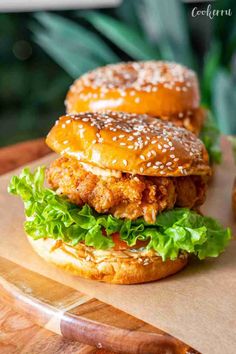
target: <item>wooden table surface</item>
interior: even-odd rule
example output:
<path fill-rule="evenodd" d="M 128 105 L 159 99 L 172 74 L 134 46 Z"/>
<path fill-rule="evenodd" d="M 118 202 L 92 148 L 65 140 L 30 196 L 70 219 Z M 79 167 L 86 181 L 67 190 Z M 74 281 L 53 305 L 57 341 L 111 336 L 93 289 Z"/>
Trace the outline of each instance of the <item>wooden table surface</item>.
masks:
<path fill-rule="evenodd" d="M 27 318 L 17 313 L 7 306 L 0 300 L 0 353 L 3 354 L 62 354 L 115 354 L 104 350 L 91 347 L 91 346 L 67 340 L 62 337 L 36 325 Z"/>
<path fill-rule="evenodd" d="M 60 336 L 50 331 L 36 325 L 30 320 L 14 311 L 0 299 L 0 354 L 53 354 L 57 353 L 60 354 L 64 353 L 69 354 L 113 354 L 113 353 L 87 345 L 67 340 Z M 29 162 L 44 156 L 51 151 L 46 146 L 43 139 L 38 139 L 36 140 L 30 141 L 6 147 L 0 149 L 0 174 L 5 173 Z"/>

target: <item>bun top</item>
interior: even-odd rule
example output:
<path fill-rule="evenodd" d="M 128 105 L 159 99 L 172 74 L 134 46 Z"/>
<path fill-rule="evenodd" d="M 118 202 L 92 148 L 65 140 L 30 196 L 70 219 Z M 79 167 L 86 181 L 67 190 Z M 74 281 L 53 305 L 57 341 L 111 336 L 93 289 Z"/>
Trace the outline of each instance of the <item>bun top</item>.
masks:
<path fill-rule="evenodd" d="M 147 61 L 145 62 L 131 62 L 105 66 L 96 69 L 84 75 L 73 83 L 69 91 L 65 102 L 67 113 L 77 113 L 89 111 L 104 111 L 109 110 L 152 115 L 158 117 L 158 116 L 182 113 L 193 110 L 199 107 L 199 94 L 198 81 L 194 72 L 186 67 L 172 62 L 154 61 Z"/>
<path fill-rule="evenodd" d="M 99 168 L 125 172 L 133 174 L 138 174 L 150 176 L 169 176 L 204 175 L 209 173 L 210 169 L 208 163 L 208 155 L 204 145 L 194 134 L 183 128 L 179 128 L 172 124 L 161 120 L 144 115 L 130 114 L 121 112 L 93 113 L 88 112 L 75 115 L 70 115 L 62 116 L 48 134 L 46 141 L 49 147 L 56 152 L 69 156 L 73 156 L 82 162 Z"/>

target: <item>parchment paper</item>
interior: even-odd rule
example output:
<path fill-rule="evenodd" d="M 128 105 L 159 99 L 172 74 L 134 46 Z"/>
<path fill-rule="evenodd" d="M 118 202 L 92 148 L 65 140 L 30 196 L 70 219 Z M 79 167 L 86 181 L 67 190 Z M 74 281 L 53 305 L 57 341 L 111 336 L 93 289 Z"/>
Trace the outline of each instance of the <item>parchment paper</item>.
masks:
<path fill-rule="evenodd" d="M 204 261 L 193 260 L 186 269 L 178 274 L 161 281 L 147 284 L 123 286 L 106 284 L 82 279 L 71 276 L 44 262 L 32 250 L 24 234 L 22 225 L 24 220 L 23 207 L 19 198 L 8 195 L 6 189 L 10 176 L 16 172 L 0 177 L 0 255 L 29 269 L 86 293 L 125 311 L 167 332 L 189 344 L 204 354 L 235 354 L 236 342 L 236 242 L 232 241 L 226 252 L 217 259 L 211 259 Z M 202 209 L 204 213 L 218 218 L 225 226 L 230 225 L 233 229 L 234 235 L 236 230 L 231 211 L 231 192 L 234 177 L 236 173 L 229 143 L 225 139 L 223 143 L 224 153 L 224 163 L 216 169 L 214 180 L 211 185 L 207 201 Z M 50 156 L 30 165 L 32 166 L 44 164 L 56 156 Z"/>

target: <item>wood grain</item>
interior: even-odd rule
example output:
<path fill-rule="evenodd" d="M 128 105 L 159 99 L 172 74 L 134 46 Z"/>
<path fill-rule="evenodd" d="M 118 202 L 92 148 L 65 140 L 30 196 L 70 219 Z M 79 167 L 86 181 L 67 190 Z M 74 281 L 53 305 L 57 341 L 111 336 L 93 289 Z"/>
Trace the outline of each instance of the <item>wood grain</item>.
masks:
<path fill-rule="evenodd" d="M 119 353 L 162 354 L 166 353 L 177 354 L 197 353 L 193 349 L 176 339 L 148 324 L 109 305 L 97 300 L 66 286 L 35 273 L 21 267 L 12 262 L 0 257 L 0 292 L 2 301 L 23 314 L 36 323 L 44 328 L 73 341 L 78 341 L 90 346 L 101 348 Z"/>
<path fill-rule="evenodd" d="M 27 163 L 40 158 L 48 154 L 51 150 L 47 147 L 45 143 L 44 138 L 39 138 L 41 139 L 32 140 L 24 142 L 1 148 L 0 151 L 0 175 L 7 172 L 12 170 Z"/>
<path fill-rule="evenodd" d="M 8 306 L 0 303 L 0 354 L 53 354 L 57 353 L 78 354 L 113 354 L 115 353 L 96 348 L 63 338 L 50 331 L 40 327 L 32 322 L 30 319 L 15 312 Z"/>

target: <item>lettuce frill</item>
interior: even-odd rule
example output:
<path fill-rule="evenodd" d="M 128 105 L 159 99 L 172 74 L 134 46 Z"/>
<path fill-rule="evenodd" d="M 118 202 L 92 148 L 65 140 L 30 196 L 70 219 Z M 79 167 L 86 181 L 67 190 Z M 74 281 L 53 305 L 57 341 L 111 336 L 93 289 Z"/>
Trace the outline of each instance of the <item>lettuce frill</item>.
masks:
<path fill-rule="evenodd" d="M 207 257 L 217 257 L 226 247 L 231 237 L 231 233 L 229 228 L 225 229 L 215 220 L 209 217 L 202 216 L 195 212 L 184 208 L 177 208 L 162 213 L 157 216 L 155 224 L 148 224 L 141 218 L 133 221 L 115 218 L 111 215 L 98 214 L 87 205 L 79 207 L 71 203 L 64 197 L 57 195 L 55 191 L 44 187 L 45 171 L 45 167 L 39 167 L 32 174 L 28 168 L 25 168 L 19 176 L 13 176 L 8 189 L 10 193 L 21 197 L 24 203 L 26 218 L 27 220 L 24 225 L 26 233 L 34 239 L 44 238 L 47 237 L 62 241 L 72 245 L 82 242 L 97 249 L 108 249 L 113 247 L 114 245 L 111 235 L 116 232 L 120 233 L 120 237 L 124 241 L 131 247 L 135 245 L 138 240 L 148 241 L 146 249 L 153 249 L 165 260 L 168 258 L 172 260 L 176 259 L 181 251 L 195 254 L 199 259 L 203 259 Z M 106 233 L 104 237 L 104 229 Z"/>

